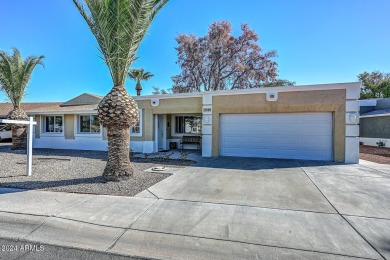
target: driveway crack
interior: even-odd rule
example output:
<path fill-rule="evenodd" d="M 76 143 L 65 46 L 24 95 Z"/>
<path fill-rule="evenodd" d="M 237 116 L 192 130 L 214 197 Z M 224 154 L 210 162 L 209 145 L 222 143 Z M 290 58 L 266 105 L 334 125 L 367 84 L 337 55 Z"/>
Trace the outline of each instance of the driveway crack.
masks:
<path fill-rule="evenodd" d="M 331 202 L 320 189 L 316 184 L 310 177 L 307 173 L 298 162 L 300 168 L 305 174 L 309 179 L 322 195 L 334 209 L 340 217 L 346 221 L 353 230 L 369 245 L 370 245 L 373 250 L 384 259 L 387 259 L 368 241 L 364 236 L 364 235 L 359 232 L 348 220 L 348 219 L 343 216 Z"/>
<path fill-rule="evenodd" d="M 159 201 L 159 199 L 158 199 L 150 205 L 142 214 L 126 228 L 124 230 L 113 242 L 112 244 L 107 247 L 107 248 L 102 251 L 106 252 L 108 250 L 112 249 L 123 235 L 129 230 L 130 230 L 133 225 L 146 213 L 149 209 Z"/>

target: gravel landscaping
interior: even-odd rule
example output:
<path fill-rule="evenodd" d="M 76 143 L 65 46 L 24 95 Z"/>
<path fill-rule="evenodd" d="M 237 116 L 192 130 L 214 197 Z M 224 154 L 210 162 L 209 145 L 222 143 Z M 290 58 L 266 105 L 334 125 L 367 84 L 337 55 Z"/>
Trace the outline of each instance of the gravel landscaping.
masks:
<path fill-rule="evenodd" d="M 390 148 L 386 147 L 378 147 L 370 146 L 360 145 L 360 159 L 382 164 L 389 164 L 390 166 Z"/>
<path fill-rule="evenodd" d="M 25 152 L 11 151 L 9 145 L 0 145 L 0 187 L 6 187 L 32 189 L 38 189 L 54 191 L 81 193 L 133 196 L 155 184 L 170 176 L 170 174 L 164 173 L 159 173 L 145 172 L 145 170 L 156 166 L 162 166 L 174 168 L 184 167 L 193 164 L 194 161 L 182 159 L 178 159 L 174 160 L 170 159 L 148 158 L 130 158 L 135 168 L 135 174 L 130 180 L 119 182 L 105 182 L 101 175 L 106 164 L 107 152 L 91 151 L 67 150 L 39 149 L 34 149 L 33 154 L 33 173 L 31 177 L 25 176 L 26 160 Z"/>

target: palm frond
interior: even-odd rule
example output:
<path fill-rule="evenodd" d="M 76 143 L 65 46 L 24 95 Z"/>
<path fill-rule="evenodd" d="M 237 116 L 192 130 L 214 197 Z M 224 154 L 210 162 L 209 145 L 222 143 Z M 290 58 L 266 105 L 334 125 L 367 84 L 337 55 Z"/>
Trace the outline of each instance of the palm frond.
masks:
<path fill-rule="evenodd" d="M 84 5 L 78 0 L 73 1 L 80 13 L 87 23 L 98 43 L 100 51 L 109 69 L 114 85 L 124 85 L 128 69 L 136 57 L 135 56 L 140 44 L 158 11 L 169 1 L 167 0 L 83 0 Z"/>
<path fill-rule="evenodd" d="M 134 80 L 135 81 L 140 82 L 141 80 L 145 80 L 145 81 L 149 79 L 154 76 L 153 74 L 149 72 L 145 72 L 144 69 L 130 69 L 128 72 L 128 77 Z"/>
<path fill-rule="evenodd" d="M 45 56 L 33 56 L 27 57 L 24 61 L 18 49 L 15 48 L 11 50 L 14 54 L 10 55 L 4 51 L 0 51 L 0 89 L 4 91 L 9 99 L 12 103 L 14 107 L 19 107 L 21 101 L 25 95 L 25 90 L 31 77 L 32 73 L 34 69 L 37 65 L 43 65 L 42 60 Z"/>

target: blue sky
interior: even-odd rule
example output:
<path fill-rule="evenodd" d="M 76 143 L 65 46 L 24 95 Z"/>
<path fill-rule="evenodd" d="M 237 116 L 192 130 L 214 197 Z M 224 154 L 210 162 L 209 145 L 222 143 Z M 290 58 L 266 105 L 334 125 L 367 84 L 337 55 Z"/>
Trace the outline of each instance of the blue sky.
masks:
<path fill-rule="evenodd" d="M 193 33 L 199 36 L 206 34 L 209 25 L 214 21 L 228 20 L 232 23 L 234 35 L 240 34 L 240 23 L 248 23 L 260 36 L 259 44 L 266 51 L 275 49 L 278 53 L 279 73 L 281 78 L 294 81 L 298 84 L 313 84 L 357 81 L 357 75 L 364 71 L 379 70 L 383 72 L 390 72 L 390 30 L 389 23 L 390 1 L 386 0 L 267 0 L 171 0 L 162 10 L 154 21 L 138 52 L 139 60 L 132 66 L 145 68 L 156 76 L 143 84 L 143 94 L 150 94 L 152 85 L 167 89 L 172 85 L 170 77 L 181 72 L 175 63 L 177 58 L 175 37 L 180 33 Z M 0 49 L 8 51 L 13 47 L 17 47 L 24 56 L 33 55 L 45 55 L 45 68 L 38 67 L 33 73 L 24 102 L 47 101 L 65 101 L 85 92 L 105 95 L 113 85 L 107 69 L 99 57 L 95 40 L 73 4 L 72 0 L 13 0 L 0 2 Z M 127 79 L 126 86 L 131 95 L 135 95 L 135 83 Z M 5 95 L 0 92 L 0 102 L 6 101 Z"/>

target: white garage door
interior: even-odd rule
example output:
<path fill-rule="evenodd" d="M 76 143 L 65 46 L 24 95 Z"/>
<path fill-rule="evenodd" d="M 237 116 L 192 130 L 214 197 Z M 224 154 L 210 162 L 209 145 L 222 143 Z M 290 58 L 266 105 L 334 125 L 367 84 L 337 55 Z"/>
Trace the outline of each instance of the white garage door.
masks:
<path fill-rule="evenodd" d="M 274 158 L 302 159 L 317 160 L 332 160 L 332 113 L 278 113 L 276 114 L 223 114 L 220 118 L 220 155 L 225 156 L 255 157 Z"/>

